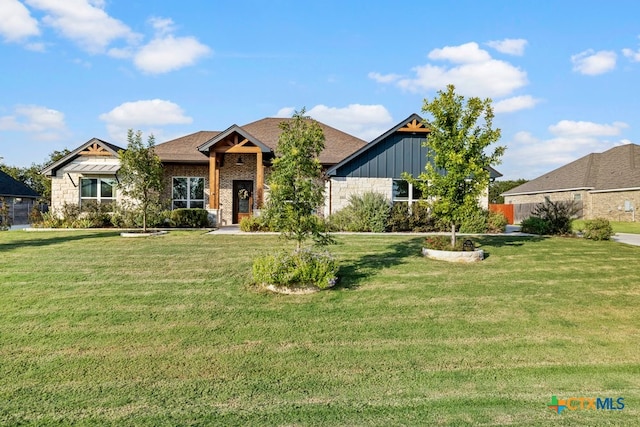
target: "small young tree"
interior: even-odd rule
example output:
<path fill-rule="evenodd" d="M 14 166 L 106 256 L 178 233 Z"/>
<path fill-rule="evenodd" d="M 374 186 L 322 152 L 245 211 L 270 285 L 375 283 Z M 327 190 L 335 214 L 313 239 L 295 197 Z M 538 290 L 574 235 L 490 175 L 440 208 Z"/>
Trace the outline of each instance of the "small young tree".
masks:
<path fill-rule="evenodd" d="M 295 112 L 291 120 L 281 122 L 280 127 L 282 131 L 276 149 L 276 157 L 273 162 L 272 172 L 269 178 L 270 193 L 265 212 L 266 217 L 285 237 L 296 241 L 298 250 L 304 241 L 310 238 L 321 244 L 328 242 L 328 236 L 322 232 L 318 219 L 315 213 L 324 200 L 324 189 L 321 165 L 318 157 L 324 146 L 325 137 L 319 124 L 306 116 L 304 107 L 300 112 Z"/>
<path fill-rule="evenodd" d="M 434 214 L 451 225 L 451 244 L 455 247 L 456 233 L 456 224 L 460 223 L 464 217 L 479 209 L 479 198 L 487 189 L 490 179 L 489 166 L 498 164 L 505 150 L 503 146 L 496 147 L 488 154 L 484 152 L 490 145 L 498 141 L 501 134 L 500 129 L 492 129 L 493 112 L 490 99 L 482 100 L 476 97 L 469 98 L 465 104 L 463 96 L 456 95 L 454 85 L 448 85 L 446 91 L 438 91 L 438 97 L 429 102 L 425 99 L 422 111 L 431 115 L 431 120 L 427 120 L 430 132 L 424 145 L 429 148 L 427 166 L 417 179 L 411 179 L 414 184 L 430 197 Z"/>
<path fill-rule="evenodd" d="M 158 206 L 162 189 L 162 164 L 160 159 L 154 152 L 155 140 L 153 135 L 149 135 L 146 147 L 142 141 L 142 132 L 138 131 L 134 134 L 133 129 L 128 130 L 128 148 L 119 152 L 121 167 L 118 173 L 119 181 L 119 187 L 124 195 L 136 200 L 138 208 L 142 215 L 143 232 L 147 231 L 147 217 L 151 209 Z"/>

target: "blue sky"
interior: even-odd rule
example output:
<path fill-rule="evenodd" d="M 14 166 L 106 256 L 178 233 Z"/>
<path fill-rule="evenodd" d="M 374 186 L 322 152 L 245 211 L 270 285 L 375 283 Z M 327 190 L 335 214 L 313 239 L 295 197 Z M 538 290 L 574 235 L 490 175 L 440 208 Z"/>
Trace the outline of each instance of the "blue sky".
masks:
<path fill-rule="evenodd" d="M 0 0 L 0 156 L 5 164 L 19 166 L 43 162 L 54 149 L 75 148 L 94 137 L 125 147 L 127 128 L 155 134 L 157 143 L 200 130 L 222 130 L 266 117 L 287 117 L 304 106 L 312 117 L 369 141 L 421 109 L 424 98 L 431 99 L 450 82 L 461 95 L 492 98 L 496 115 L 494 126 L 502 129 L 501 144 L 508 147 L 499 169 L 506 179 L 532 178 L 591 152 L 600 152 L 617 145 L 640 142 L 640 73 L 640 3 L 635 0 L 599 1 L 432 1 L 405 3 L 386 1 L 233 1 L 187 0 L 183 1 L 101 0 Z"/>

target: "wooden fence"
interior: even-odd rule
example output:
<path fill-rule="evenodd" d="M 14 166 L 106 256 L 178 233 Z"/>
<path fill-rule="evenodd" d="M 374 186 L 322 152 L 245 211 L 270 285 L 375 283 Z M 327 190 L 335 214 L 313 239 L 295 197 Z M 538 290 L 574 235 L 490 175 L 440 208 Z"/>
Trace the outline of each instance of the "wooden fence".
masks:
<path fill-rule="evenodd" d="M 519 204 L 489 204 L 489 211 L 503 213 L 508 220 L 508 224 L 519 224 L 525 219 L 530 217 L 540 203 L 523 203 Z M 583 205 L 582 201 L 574 201 L 577 212 L 574 218 L 583 218 Z"/>

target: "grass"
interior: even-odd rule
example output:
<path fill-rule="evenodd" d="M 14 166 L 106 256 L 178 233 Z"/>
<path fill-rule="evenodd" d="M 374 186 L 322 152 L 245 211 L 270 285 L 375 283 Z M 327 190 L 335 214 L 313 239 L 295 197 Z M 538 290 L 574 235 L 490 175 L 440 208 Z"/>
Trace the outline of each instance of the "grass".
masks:
<path fill-rule="evenodd" d="M 251 258 L 283 244 L 276 235 L 235 236 L 176 231 L 159 238 L 125 239 L 109 232 L 16 232 L 0 233 L 0 425 L 352 425 L 636 425 L 640 412 L 640 271 L 637 267 L 640 247 L 578 239 L 505 237 L 482 238 L 480 243 L 489 256 L 483 263 L 462 266 L 420 257 L 421 236 L 341 236 L 331 250 L 342 262 L 339 287 L 305 297 L 268 294 L 250 285 Z M 568 411 L 559 415 L 546 408 L 552 397 L 624 397 L 623 411 Z"/>
<path fill-rule="evenodd" d="M 640 234 L 640 222 L 630 222 L 610 221 L 614 232 L 617 233 L 623 233 Z M 574 220 L 572 224 L 573 230 L 579 230 L 584 229 L 584 220 Z"/>

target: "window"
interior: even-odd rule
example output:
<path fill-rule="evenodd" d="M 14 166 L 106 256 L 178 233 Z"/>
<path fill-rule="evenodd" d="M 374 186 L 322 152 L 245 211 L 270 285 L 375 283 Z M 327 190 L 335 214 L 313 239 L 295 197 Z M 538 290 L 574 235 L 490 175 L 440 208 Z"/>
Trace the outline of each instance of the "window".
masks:
<path fill-rule="evenodd" d="M 582 200 L 581 194 L 579 193 L 574 193 L 574 196 L 573 194 L 574 201 L 578 202 Z"/>
<path fill-rule="evenodd" d="M 185 208 L 204 208 L 204 177 L 174 177 L 172 185 L 172 209 Z"/>
<path fill-rule="evenodd" d="M 405 180 L 393 180 L 393 202 L 404 201 L 412 203 L 423 199 L 421 190 L 416 187 L 412 184 Z"/>
<path fill-rule="evenodd" d="M 81 204 L 91 201 L 101 204 L 107 204 L 115 202 L 116 198 L 116 180 L 113 178 L 81 178 L 80 183 L 80 192 Z"/>

